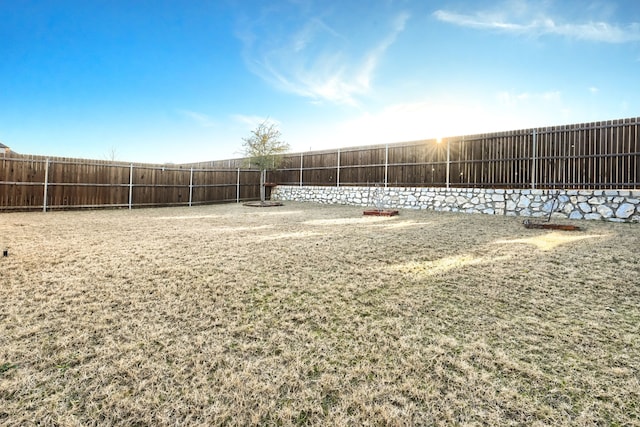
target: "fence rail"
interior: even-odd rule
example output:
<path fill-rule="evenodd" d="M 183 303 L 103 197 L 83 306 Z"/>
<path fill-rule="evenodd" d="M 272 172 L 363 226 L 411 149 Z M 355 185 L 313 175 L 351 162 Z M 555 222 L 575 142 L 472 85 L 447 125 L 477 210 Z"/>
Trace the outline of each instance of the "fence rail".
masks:
<path fill-rule="evenodd" d="M 640 189 L 640 136 L 639 131 L 640 117 L 609 121 L 453 137 L 372 146 L 346 148 L 330 151 L 302 153 L 285 156 L 282 169 L 272 173 L 270 179 L 285 185 L 364 185 L 379 184 L 408 187 L 432 186 L 437 187 L 571 189 Z"/>
<path fill-rule="evenodd" d="M 94 161 L 85 161 L 74 159 L 56 159 L 17 155 L 12 157 L 5 157 L 0 160 L 0 210 L 38 210 L 92 208 L 126 208 L 160 206 L 192 205 L 223 202 L 238 202 L 259 198 L 259 171 L 239 168 L 223 169 L 212 169 L 183 166 L 170 166 Z"/>
<path fill-rule="evenodd" d="M 332 186 L 375 185 L 414 187 L 523 188 L 556 189 L 640 189 L 640 117 L 617 120 L 443 138 L 391 144 L 363 146 L 285 155 L 280 169 L 270 172 L 266 180 L 279 184 Z M 0 157 L 0 210 L 70 209 L 74 208 L 166 206 L 254 200 L 259 198 L 259 171 L 251 168 L 246 159 L 223 160 L 183 165 L 156 165 L 18 155 L 10 153 Z"/>

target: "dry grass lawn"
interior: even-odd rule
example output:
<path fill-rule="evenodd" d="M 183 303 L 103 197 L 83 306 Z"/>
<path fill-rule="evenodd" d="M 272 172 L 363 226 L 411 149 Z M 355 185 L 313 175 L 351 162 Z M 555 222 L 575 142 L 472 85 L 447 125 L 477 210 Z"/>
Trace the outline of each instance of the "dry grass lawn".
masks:
<path fill-rule="evenodd" d="M 291 425 L 640 425 L 640 225 L 581 221 L 587 229 L 577 232 L 524 229 L 519 218 L 412 211 L 386 218 L 361 216 L 363 208 L 292 203 L 273 208 L 252 208 L 236 204 L 162 209 L 0 214 L 0 244 L 8 248 L 10 256 L 0 258 L 0 425 L 86 426 Z"/>

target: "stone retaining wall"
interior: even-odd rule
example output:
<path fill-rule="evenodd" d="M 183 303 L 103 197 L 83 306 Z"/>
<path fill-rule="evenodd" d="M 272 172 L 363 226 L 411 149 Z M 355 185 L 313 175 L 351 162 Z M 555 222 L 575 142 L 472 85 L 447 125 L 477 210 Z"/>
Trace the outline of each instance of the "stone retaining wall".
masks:
<path fill-rule="evenodd" d="M 552 217 L 561 218 L 614 221 L 619 222 L 640 222 L 640 191 L 634 190 L 544 190 L 522 189 L 516 190 L 451 188 L 353 187 L 305 186 L 277 186 L 272 191 L 270 199 L 284 201 L 300 201 L 330 204 L 341 204 L 363 206 L 373 206 L 386 209 L 428 209 L 438 211 L 445 211 L 529 217 L 546 217 L 552 211 Z"/>

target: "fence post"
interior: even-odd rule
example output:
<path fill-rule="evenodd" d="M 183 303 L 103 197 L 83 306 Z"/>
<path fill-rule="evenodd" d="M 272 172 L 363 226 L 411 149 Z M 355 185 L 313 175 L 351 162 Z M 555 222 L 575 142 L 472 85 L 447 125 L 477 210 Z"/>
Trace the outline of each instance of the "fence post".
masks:
<path fill-rule="evenodd" d="M 300 153 L 300 181 L 299 186 L 303 186 L 303 153 Z"/>
<path fill-rule="evenodd" d="M 336 182 L 338 188 L 340 185 L 340 157 L 341 153 L 339 148 L 338 147 L 337 154 L 337 171 Z"/>
<path fill-rule="evenodd" d="M 191 167 L 190 172 L 189 194 L 189 207 L 193 206 L 192 205 L 192 201 L 193 185 L 193 167 Z"/>
<path fill-rule="evenodd" d="M 129 184 L 129 199 L 128 208 L 131 209 L 132 209 L 132 205 L 133 185 L 133 163 L 131 163 L 130 166 L 130 174 L 129 179 L 130 177 Z"/>
<path fill-rule="evenodd" d="M 446 189 L 450 188 L 450 141 L 451 140 L 447 139 L 447 148 L 446 169 Z"/>
<path fill-rule="evenodd" d="M 536 181 L 537 159 L 537 138 L 536 129 L 533 129 L 532 134 L 532 159 L 531 182 L 531 188 L 534 189 L 536 188 Z"/>
<path fill-rule="evenodd" d="M 44 188 L 44 192 L 43 197 L 44 195 L 43 204 L 43 212 L 46 212 L 47 208 L 48 187 L 48 181 L 49 163 L 50 159 L 46 159 L 45 168 Z"/>
<path fill-rule="evenodd" d="M 384 179 L 384 184 L 385 188 L 388 187 L 388 151 L 389 147 L 388 144 L 385 144 L 385 160 Z"/>
<path fill-rule="evenodd" d="M 236 203 L 239 203 L 240 201 L 240 169 L 238 166 L 237 170 L 237 174 L 236 193 Z"/>

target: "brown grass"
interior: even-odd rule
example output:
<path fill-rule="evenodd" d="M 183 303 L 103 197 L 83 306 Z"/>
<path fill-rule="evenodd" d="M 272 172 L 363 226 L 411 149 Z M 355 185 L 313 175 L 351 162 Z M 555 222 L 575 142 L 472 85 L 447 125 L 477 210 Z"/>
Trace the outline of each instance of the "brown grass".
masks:
<path fill-rule="evenodd" d="M 579 232 L 526 230 L 518 218 L 406 211 L 395 217 L 362 217 L 362 208 L 289 203 L 282 207 L 258 208 L 230 205 L 136 210 L 0 214 L 0 244 L 8 247 L 9 257 L 0 259 L 0 425 L 399 425 L 640 425 L 640 225 L 584 222 L 585 230 Z"/>

